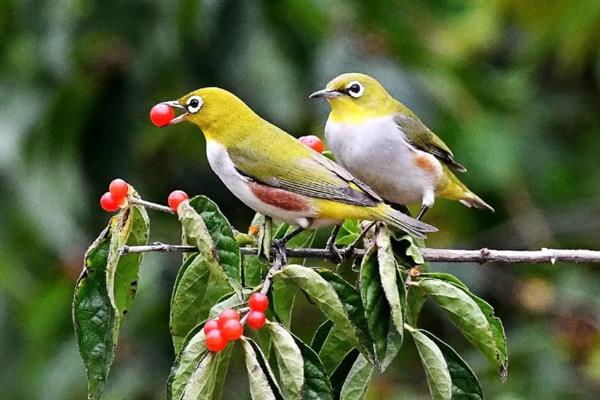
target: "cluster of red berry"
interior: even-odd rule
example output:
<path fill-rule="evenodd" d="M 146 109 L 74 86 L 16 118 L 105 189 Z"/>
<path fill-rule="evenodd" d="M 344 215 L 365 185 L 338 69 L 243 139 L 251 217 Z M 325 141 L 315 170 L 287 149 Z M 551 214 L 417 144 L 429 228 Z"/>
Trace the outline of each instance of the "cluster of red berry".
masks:
<path fill-rule="evenodd" d="M 232 309 L 225 309 L 219 315 L 218 319 L 208 320 L 205 324 L 203 329 L 205 334 L 205 344 L 209 351 L 214 352 L 218 352 L 225 349 L 229 341 L 234 341 L 239 339 L 243 333 L 243 326 L 241 321 L 239 312 Z M 258 292 L 251 295 L 248 302 L 250 310 L 246 316 L 246 324 L 251 328 L 256 330 L 260 329 L 265 325 L 266 321 L 265 311 L 268 309 L 269 303 L 268 297 L 262 293 Z"/>
<path fill-rule="evenodd" d="M 298 138 L 299 141 L 308 147 L 320 153 L 323 153 L 324 149 L 324 145 L 320 138 L 314 135 L 308 135 L 306 136 L 302 136 Z"/>
<path fill-rule="evenodd" d="M 109 212 L 114 212 L 122 206 L 126 204 L 129 189 L 129 185 L 125 181 L 121 179 L 114 179 L 109 186 L 109 191 L 102 195 L 100 201 L 101 208 Z"/>

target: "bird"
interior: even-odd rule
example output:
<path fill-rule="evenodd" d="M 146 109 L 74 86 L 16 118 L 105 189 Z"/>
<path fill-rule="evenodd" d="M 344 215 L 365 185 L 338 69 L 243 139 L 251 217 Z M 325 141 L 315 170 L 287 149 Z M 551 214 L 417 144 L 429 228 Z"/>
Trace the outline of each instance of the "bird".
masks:
<path fill-rule="evenodd" d="M 257 212 L 277 220 L 296 226 L 295 230 L 273 244 L 281 256 L 285 258 L 285 243 L 303 230 L 333 225 L 339 226 L 345 219 L 355 219 L 385 222 L 418 238 L 424 238 L 426 233 L 438 231 L 435 227 L 416 220 L 390 207 L 370 188 L 333 161 L 301 143 L 288 133 L 257 115 L 251 108 L 231 92 L 217 87 L 206 87 L 191 92 L 176 100 L 162 102 L 168 105 L 183 110 L 182 114 L 173 118 L 168 125 L 174 125 L 185 121 L 193 123 L 203 132 L 206 140 L 206 153 L 210 167 L 232 193 L 250 208 Z M 333 250 L 336 245 L 329 240 L 328 247 Z"/>
<path fill-rule="evenodd" d="M 458 178 L 453 171 L 465 172 L 466 168 L 455 160 L 454 154 L 446 144 L 418 118 L 416 114 L 389 94 L 379 81 L 368 75 L 360 73 L 345 73 L 331 80 L 324 89 L 312 93 L 309 98 L 322 98 L 327 100 L 331 108 L 324 130 L 326 143 L 339 164 L 378 193 L 386 202 L 403 206 L 417 204 L 421 206 L 417 219 L 421 220 L 428 209 L 433 206 L 437 197 L 460 201 L 464 206 L 495 211 L 492 207 L 470 190 Z"/>

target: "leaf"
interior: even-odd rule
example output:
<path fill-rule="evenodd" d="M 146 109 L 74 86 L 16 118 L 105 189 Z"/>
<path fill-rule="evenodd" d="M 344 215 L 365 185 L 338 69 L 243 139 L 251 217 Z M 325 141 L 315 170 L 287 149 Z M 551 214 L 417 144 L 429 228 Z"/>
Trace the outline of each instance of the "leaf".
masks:
<path fill-rule="evenodd" d="M 337 294 L 331 285 L 314 270 L 298 265 L 287 265 L 280 271 L 275 274 L 274 280 L 282 279 L 288 280 L 296 284 L 319 308 L 340 330 L 345 336 L 348 341 L 354 346 L 358 346 L 358 340 L 355 333 L 354 328 L 347 315 L 343 305 Z"/>
<path fill-rule="evenodd" d="M 324 341 L 318 353 L 325 371 L 329 376 L 339 365 L 350 351 L 355 348 L 346 338 L 346 336 L 334 325 L 329 332 Z"/>
<path fill-rule="evenodd" d="M 470 342 L 477 348 L 495 365 L 501 370 L 505 367 L 502 361 L 502 355 L 496 344 L 493 331 L 490 324 L 477 303 L 461 288 L 453 284 L 438 279 L 426 278 L 418 280 L 418 286 L 424 290 L 430 297 L 447 312 L 450 319 L 466 338 Z"/>
<path fill-rule="evenodd" d="M 116 218 L 111 220 L 111 240 L 106 275 L 106 281 L 107 291 L 112 304 L 120 316 L 124 316 L 130 307 L 137 290 L 139 268 L 143 253 L 130 253 L 122 256 L 120 252 L 122 245 L 145 245 L 148 239 L 149 231 L 149 220 L 145 209 L 137 205 L 130 205 L 118 214 Z"/>
<path fill-rule="evenodd" d="M 398 275 L 395 258 L 392 249 L 388 230 L 384 228 L 379 230 L 376 235 L 375 244 L 377 247 L 377 259 L 382 288 L 390 308 L 392 321 L 401 338 L 402 338 L 404 327 L 404 314 L 403 310 L 406 304 L 406 296 L 404 284 Z"/>
<path fill-rule="evenodd" d="M 203 329 L 204 323 L 198 325 L 190 331 L 183 344 L 180 351 L 177 355 L 171 370 L 167 383 L 167 399 L 181 399 L 185 391 L 188 381 L 194 372 L 209 352 L 206 348 L 205 341 L 205 335 Z"/>
<path fill-rule="evenodd" d="M 292 334 L 296 343 L 300 350 L 304 361 L 304 384 L 302 394 L 302 399 L 307 400 L 334 400 L 333 389 L 322 364 L 316 352 L 298 338 Z"/>
<path fill-rule="evenodd" d="M 396 355 L 400 348 L 402 343 L 402 338 L 394 324 L 391 317 L 391 309 L 382 286 L 381 279 L 379 272 L 379 265 L 375 245 L 366 251 L 361 264 L 360 275 L 361 295 L 371 337 L 375 344 L 376 356 L 376 365 L 381 373 L 384 371 Z"/>
<path fill-rule="evenodd" d="M 221 397 L 225 376 L 228 369 L 233 347 L 231 344 L 224 350 L 217 353 L 208 353 L 191 375 L 184 390 L 182 400 L 213 399 L 220 399 Z"/>
<path fill-rule="evenodd" d="M 246 300 L 243 300 L 253 291 L 250 289 L 243 289 L 244 298 L 240 298 L 237 294 L 233 293 L 228 293 L 218 300 L 216 304 L 210 308 L 209 314 L 208 318 L 217 318 L 221 311 L 228 308 L 238 308 L 247 304 Z"/>
<path fill-rule="evenodd" d="M 112 363 L 117 339 L 118 321 L 116 313 L 111 304 L 106 287 L 106 271 L 110 242 L 110 234 L 108 226 L 94 242 L 87 251 L 85 255 L 83 271 L 77 282 L 72 306 L 74 328 L 80 354 L 87 370 L 88 384 L 88 394 L 90 399 L 98 399 L 104 391 L 109 370 Z"/>
<path fill-rule="evenodd" d="M 330 284 L 335 291 L 343 306 L 344 310 L 354 329 L 355 334 L 359 341 L 360 350 L 371 363 L 375 363 L 374 348 L 374 344 L 370 337 L 369 329 L 360 293 L 356 288 L 340 276 L 326 269 L 314 269 L 318 274 Z"/>
<path fill-rule="evenodd" d="M 360 225 L 358 220 L 353 219 L 349 219 L 344 221 L 336 239 L 335 245 L 351 245 L 359 236 L 361 231 Z"/>
<path fill-rule="evenodd" d="M 266 272 L 268 270 L 268 266 L 266 262 L 258 256 L 254 256 L 244 255 L 243 260 L 244 282 L 247 287 L 256 287 L 263 281 L 263 276 Z"/>
<path fill-rule="evenodd" d="M 184 263 L 179 271 L 171 298 L 170 321 L 170 329 L 176 354 L 180 349 L 181 344 L 192 328 L 208 317 L 208 308 L 227 291 L 231 290 L 226 277 L 213 258 L 201 252 L 190 256 Z"/>
<path fill-rule="evenodd" d="M 434 341 L 439 348 L 447 364 L 452 383 L 452 400 L 483 400 L 484 396 L 477 377 L 468 365 L 453 348 L 429 332 L 421 329 L 420 331 Z"/>
<path fill-rule="evenodd" d="M 413 326 L 417 326 L 418 317 L 420 313 L 423 306 L 427 299 L 427 295 L 421 290 L 417 287 L 413 286 L 409 286 L 407 291 L 406 310 L 406 320 L 409 324 Z"/>
<path fill-rule="evenodd" d="M 374 368 L 363 355 L 358 355 L 343 384 L 340 395 L 340 400 L 359 400 L 364 399 L 370 381 L 373 373 Z"/>
<path fill-rule="evenodd" d="M 415 264 L 420 265 L 424 264 L 425 262 L 421 252 L 421 248 L 419 247 L 419 243 L 414 243 L 419 241 L 418 239 L 414 239 L 412 236 L 404 234 L 399 237 L 397 237 L 393 234 L 395 244 L 396 252 L 399 256 L 401 263 L 411 264 L 405 267 L 413 267 Z M 420 245 L 423 245 L 422 241 Z"/>
<path fill-rule="evenodd" d="M 273 281 L 271 292 L 273 301 L 272 302 L 273 309 L 280 322 L 289 329 L 291 328 L 292 309 L 294 304 L 296 293 L 295 285 L 290 281 L 283 279 L 278 279 Z"/>
<path fill-rule="evenodd" d="M 178 353 L 184 340 L 187 335 L 200 321 L 201 316 L 196 311 L 203 303 L 208 281 L 210 277 L 210 268 L 206 265 L 207 261 L 199 254 L 193 254 L 183 264 L 178 273 L 171 298 L 170 311 L 170 330 L 176 355 Z"/>
<path fill-rule="evenodd" d="M 259 400 L 284 399 L 281 393 L 278 385 L 269 366 L 267 361 L 259 347 L 252 339 L 243 336 L 240 340 L 244 349 L 246 366 L 248 373 L 249 382 L 252 399 Z"/>
<path fill-rule="evenodd" d="M 451 379 L 447 364 L 441 351 L 434 341 L 419 330 L 407 327 L 413 338 L 422 362 L 423 367 L 425 371 L 431 395 L 433 400 L 448 400 L 452 399 L 452 386 Z"/>
<path fill-rule="evenodd" d="M 346 355 L 336 368 L 330 375 L 329 379 L 332 385 L 335 399 L 339 399 L 342 388 L 345 381 L 354 363 L 360 354 L 360 353 L 357 349 L 353 349 L 353 350 L 346 354 Z"/>
<path fill-rule="evenodd" d="M 452 284 L 460 288 L 475 301 L 482 311 L 491 327 L 496 347 L 499 353 L 499 357 L 500 365 L 498 366 L 501 378 L 503 381 L 507 379 L 508 365 L 508 357 L 506 337 L 503 325 L 500 319 L 495 316 L 493 307 L 484 300 L 472 293 L 462 281 L 452 275 L 444 273 L 422 273 L 421 276 L 424 277 L 439 279 Z"/>
<path fill-rule="evenodd" d="M 302 387 L 304 383 L 303 360 L 300 350 L 296 344 L 292 335 L 287 331 L 283 325 L 268 321 L 267 326 L 271 334 L 272 341 L 275 351 L 280 379 L 282 383 L 282 388 L 286 398 L 290 399 L 301 398 Z"/>
<path fill-rule="evenodd" d="M 230 283 L 236 292 L 240 292 L 242 283 L 241 272 L 241 257 L 239 248 L 232 228 L 228 221 L 214 202 L 205 196 L 196 196 L 190 200 L 189 204 L 201 217 L 209 233 L 216 250 L 218 263 L 224 271 L 228 278 Z"/>
<path fill-rule="evenodd" d="M 333 322 L 330 320 L 325 320 L 317 329 L 314 335 L 310 345 L 313 350 L 318 353 L 321 349 L 327 337 L 333 326 Z"/>

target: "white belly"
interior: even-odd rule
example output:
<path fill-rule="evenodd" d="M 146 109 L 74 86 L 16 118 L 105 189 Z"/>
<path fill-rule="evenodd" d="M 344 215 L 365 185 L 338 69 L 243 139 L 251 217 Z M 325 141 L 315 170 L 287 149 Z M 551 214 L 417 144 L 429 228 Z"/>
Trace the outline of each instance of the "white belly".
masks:
<path fill-rule="evenodd" d="M 406 142 L 402 132 L 393 121 L 391 116 L 387 116 L 369 120 L 360 124 L 346 124 L 328 120 L 325 129 L 325 136 L 329 147 L 339 163 L 355 176 L 371 187 L 387 201 L 406 205 L 420 203 L 432 205 L 434 200 L 435 182 L 443 172 L 441 164 L 433 155 L 416 149 Z M 428 170 L 419 167 L 415 161 L 417 157 L 423 158 L 433 167 Z"/>
<path fill-rule="evenodd" d="M 279 208 L 266 203 L 259 199 L 250 189 L 247 178 L 239 174 L 229 156 L 222 145 L 214 141 L 207 141 L 207 158 L 212 169 L 219 177 L 230 191 L 244 203 L 249 207 L 259 213 L 287 223 L 301 226 L 305 228 L 309 227 L 311 223 L 312 211 L 290 211 Z"/>

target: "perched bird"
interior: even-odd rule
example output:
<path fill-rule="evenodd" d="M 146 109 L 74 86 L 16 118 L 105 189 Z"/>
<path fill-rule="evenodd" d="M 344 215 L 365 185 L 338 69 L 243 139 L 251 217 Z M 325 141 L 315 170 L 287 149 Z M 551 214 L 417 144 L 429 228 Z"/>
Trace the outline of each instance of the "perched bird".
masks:
<path fill-rule="evenodd" d="M 295 235 L 303 229 L 342 223 L 344 219 L 384 221 L 417 237 L 424 237 L 424 233 L 438 231 L 434 227 L 415 220 L 391 208 L 372 190 L 334 162 L 303 144 L 276 126 L 261 118 L 236 96 L 226 90 L 211 87 L 197 90 L 182 97 L 178 100 L 164 103 L 185 110 L 183 114 L 172 119 L 169 125 L 187 121 L 194 123 L 203 131 L 207 144 L 207 156 L 210 166 L 232 193 L 248 206 L 257 212 L 297 226 Z M 281 247 L 291 238 L 291 234 L 276 245 Z"/>
<path fill-rule="evenodd" d="M 455 161 L 453 153 L 443 141 L 434 133 L 408 108 L 391 96 L 377 80 L 365 74 L 347 73 L 330 80 L 325 89 L 312 93 L 309 98 L 325 98 L 332 108 L 325 127 L 325 139 L 337 162 L 376 191 L 386 201 L 402 205 L 422 204 L 417 219 L 421 219 L 426 211 L 433 206 L 436 197 L 457 200 L 466 206 L 494 211 L 494 209 L 466 187 L 451 171 L 466 172 L 465 167 Z"/>

